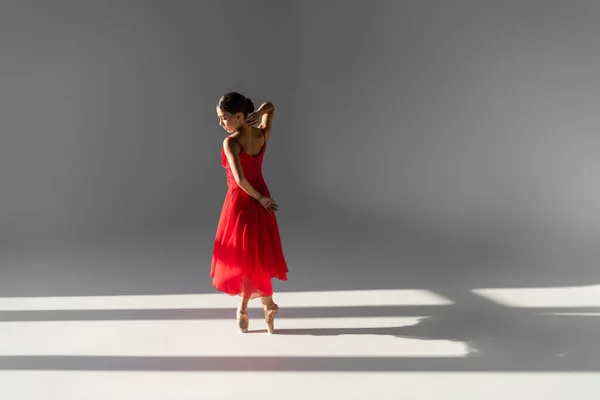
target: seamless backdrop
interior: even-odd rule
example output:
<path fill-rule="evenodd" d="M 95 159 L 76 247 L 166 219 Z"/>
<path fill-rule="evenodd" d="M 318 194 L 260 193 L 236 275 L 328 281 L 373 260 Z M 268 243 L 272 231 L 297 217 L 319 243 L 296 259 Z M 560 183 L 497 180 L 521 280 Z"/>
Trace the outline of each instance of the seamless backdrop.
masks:
<path fill-rule="evenodd" d="M 223 137 L 214 109 L 219 96 L 235 89 L 259 103 L 271 100 L 277 107 L 274 130 L 264 164 L 264 174 L 281 209 L 278 213 L 284 247 L 290 261 L 290 290 L 420 285 L 442 275 L 468 286 L 466 279 L 488 284 L 524 284 L 547 284 L 595 282 L 593 262 L 600 233 L 600 145 L 598 137 L 600 5 L 592 1 L 318 1 L 127 1 L 3 1 L 0 16 L 0 238 L 5 257 L 3 291 L 13 293 L 41 291 L 67 293 L 89 289 L 117 292 L 210 290 L 207 274 L 213 235 L 227 186 L 219 155 Z M 114 268 L 67 260 L 81 249 L 76 243 L 125 242 L 136 238 L 184 243 L 195 251 L 186 256 L 173 249 L 180 262 L 167 262 L 155 254 L 150 261 L 125 262 L 129 258 L 113 254 Z M 53 244 L 72 247 L 51 268 L 44 254 L 37 265 L 27 258 Z"/>

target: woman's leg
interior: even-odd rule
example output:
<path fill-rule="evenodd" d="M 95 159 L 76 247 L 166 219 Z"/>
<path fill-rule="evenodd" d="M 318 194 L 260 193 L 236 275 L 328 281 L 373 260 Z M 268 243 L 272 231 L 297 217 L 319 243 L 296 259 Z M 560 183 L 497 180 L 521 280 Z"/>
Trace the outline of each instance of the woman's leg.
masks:
<path fill-rule="evenodd" d="M 262 296 L 261 299 L 265 315 L 265 320 L 267 327 L 268 334 L 272 334 L 274 331 L 274 319 L 277 312 L 280 307 L 273 301 L 272 296 Z"/>
<path fill-rule="evenodd" d="M 249 298 L 244 298 L 246 297 L 242 296 L 240 302 L 239 309 L 246 309 L 249 301 Z"/>
<path fill-rule="evenodd" d="M 263 308 L 265 307 L 269 308 L 273 306 L 274 302 L 272 296 L 263 296 L 261 297 L 260 297 L 262 305 L 263 303 Z"/>
<path fill-rule="evenodd" d="M 236 312 L 238 324 L 239 329 L 244 333 L 248 332 L 249 322 L 249 318 L 247 308 L 248 303 L 249 299 L 243 296 L 241 296 L 240 304 Z"/>

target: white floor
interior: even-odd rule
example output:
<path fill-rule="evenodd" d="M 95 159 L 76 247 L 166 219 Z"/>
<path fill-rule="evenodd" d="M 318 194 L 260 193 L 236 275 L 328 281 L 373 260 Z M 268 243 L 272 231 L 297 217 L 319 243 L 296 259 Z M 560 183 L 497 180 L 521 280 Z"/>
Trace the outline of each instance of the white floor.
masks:
<path fill-rule="evenodd" d="M 0 297 L 0 309 L 5 319 L 0 325 L 0 399 L 12 400 L 31 399 L 89 400 L 96 399 L 166 399 L 379 399 L 596 399 L 600 389 L 600 375 L 598 368 L 580 367 L 581 363 L 569 363 L 569 354 L 559 352 L 548 356 L 548 364 L 542 359 L 524 363 L 511 360 L 512 354 L 490 360 L 467 343 L 455 340 L 412 337 L 402 331 L 416 326 L 429 316 L 318 317 L 318 308 L 414 306 L 439 308 L 452 307 L 451 301 L 427 290 L 376 290 L 372 291 L 306 292 L 279 293 L 276 299 L 281 307 L 274 336 L 266 334 L 257 301 L 252 302 L 250 332 L 242 334 L 237 331 L 234 316 L 237 299 L 220 294 L 53 297 Z M 541 308 L 548 302 L 555 308 L 559 294 L 570 307 L 600 305 L 599 287 L 595 286 L 560 294 L 555 291 L 479 291 L 480 295 L 514 307 L 527 307 L 527 298 Z M 303 310 L 310 318 L 299 317 L 291 310 Z"/>

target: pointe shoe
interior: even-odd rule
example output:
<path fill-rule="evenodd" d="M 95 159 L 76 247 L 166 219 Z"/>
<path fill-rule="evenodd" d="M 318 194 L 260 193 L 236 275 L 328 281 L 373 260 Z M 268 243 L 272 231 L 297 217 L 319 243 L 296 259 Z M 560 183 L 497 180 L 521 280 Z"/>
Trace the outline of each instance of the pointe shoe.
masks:
<path fill-rule="evenodd" d="M 277 304 L 273 303 L 270 307 L 264 307 L 265 321 L 266 322 L 267 330 L 269 334 L 273 334 L 274 330 L 274 322 L 275 316 L 279 310 L 279 306 Z"/>
<path fill-rule="evenodd" d="M 249 323 L 249 318 L 247 308 L 237 309 L 236 313 L 238 325 L 239 328 L 242 333 L 246 333 L 248 331 Z"/>

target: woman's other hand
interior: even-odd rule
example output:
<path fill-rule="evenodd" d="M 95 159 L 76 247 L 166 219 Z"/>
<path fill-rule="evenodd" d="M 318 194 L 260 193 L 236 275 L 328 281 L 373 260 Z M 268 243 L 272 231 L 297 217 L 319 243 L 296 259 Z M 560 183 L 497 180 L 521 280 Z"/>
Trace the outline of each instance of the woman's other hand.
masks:
<path fill-rule="evenodd" d="M 264 209 L 270 212 L 277 211 L 278 207 L 278 206 L 275 200 L 274 200 L 268 196 L 261 195 L 261 196 L 258 200 L 261 205 L 262 205 Z"/>
<path fill-rule="evenodd" d="M 258 124 L 261 120 L 261 112 L 257 111 L 254 112 L 248 115 L 247 120 L 247 125 L 252 126 L 254 126 Z"/>

